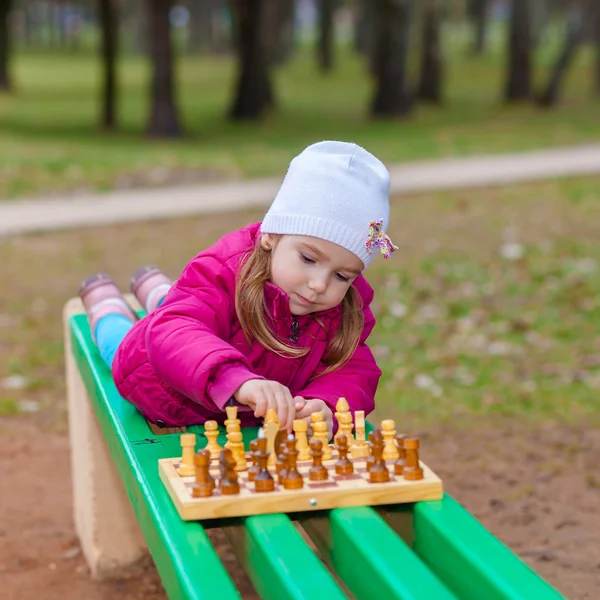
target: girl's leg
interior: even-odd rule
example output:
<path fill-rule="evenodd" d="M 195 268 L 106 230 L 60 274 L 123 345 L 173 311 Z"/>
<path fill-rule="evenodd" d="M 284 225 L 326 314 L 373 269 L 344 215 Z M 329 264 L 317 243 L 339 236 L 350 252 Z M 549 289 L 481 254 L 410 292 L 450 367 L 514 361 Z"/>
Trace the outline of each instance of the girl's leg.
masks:
<path fill-rule="evenodd" d="M 112 368 L 112 363 L 117 350 L 122 340 L 133 325 L 133 321 L 119 313 L 110 313 L 100 318 L 97 323 L 95 328 L 94 335 L 100 354 L 107 367 Z"/>
<path fill-rule="evenodd" d="M 151 313 L 156 308 L 161 305 L 164 298 L 171 287 L 172 281 L 164 272 L 157 267 L 152 265 L 148 265 L 138 270 L 131 279 L 130 286 L 131 290 L 147 313 Z"/>
<path fill-rule="evenodd" d="M 85 279 L 81 285 L 78 292 L 85 308 L 93 338 L 105 363 L 110 368 L 118 346 L 127 332 L 137 319 L 137 315 L 129 305 L 112 279 L 104 273 L 100 273 Z"/>

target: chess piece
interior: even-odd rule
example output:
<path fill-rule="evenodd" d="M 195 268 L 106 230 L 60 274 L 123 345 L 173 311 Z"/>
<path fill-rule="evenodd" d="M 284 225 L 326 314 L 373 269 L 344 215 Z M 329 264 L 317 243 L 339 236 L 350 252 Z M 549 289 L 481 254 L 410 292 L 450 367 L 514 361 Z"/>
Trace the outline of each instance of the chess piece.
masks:
<path fill-rule="evenodd" d="M 281 442 L 278 446 L 277 451 L 278 449 L 277 460 L 275 466 L 275 471 L 278 476 L 278 483 L 282 484 L 288 464 L 287 449 L 285 442 Z"/>
<path fill-rule="evenodd" d="M 354 439 L 352 435 L 353 424 L 352 420 L 352 416 L 351 412 L 341 413 L 339 420 L 339 429 L 336 438 L 341 435 L 345 435 L 349 449 L 354 443 Z"/>
<path fill-rule="evenodd" d="M 316 413 L 311 413 L 310 418 L 311 423 L 310 426 L 311 431 L 312 435 L 309 440 L 309 444 L 315 436 L 314 434 L 314 430 L 315 431 L 314 427 L 317 422 L 319 422 L 323 421 L 323 415 L 318 412 L 314 412 Z"/>
<path fill-rule="evenodd" d="M 351 447 L 350 452 L 352 458 L 367 458 L 370 454 L 370 450 L 367 444 L 365 434 L 365 424 L 364 411 L 355 411 L 354 417 L 355 419 L 355 440 Z"/>
<path fill-rule="evenodd" d="M 323 460 L 330 460 L 332 457 L 332 451 L 328 443 L 328 436 L 327 425 L 325 421 L 321 420 L 316 422 L 313 424 L 314 434 L 313 439 L 317 439 L 321 441 L 323 446 L 322 450 L 323 452 Z"/>
<path fill-rule="evenodd" d="M 300 461 L 310 460 L 311 457 L 307 434 L 308 424 L 302 419 L 293 420 L 293 426 L 296 442 L 296 448 L 298 451 L 298 456 L 297 460 Z"/>
<path fill-rule="evenodd" d="M 260 428 L 258 433 L 257 444 L 257 449 L 255 453 L 255 457 L 259 468 L 257 473 L 254 478 L 255 488 L 255 492 L 272 492 L 275 488 L 275 483 L 271 475 L 268 470 L 267 465 L 269 456 L 267 448 L 267 440 L 265 436 L 264 429 Z"/>
<path fill-rule="evenodd" d="M 213 477 L 209 474 L 210 456 L 210 452 L 206 449 L 202 449 L 197 452 L 194 457 L 195 471 L 196 480 L 194 484 L 192 484 L 192 497 L 208 497 L 212 495 L 215 487 L 215 483 Z"/>
<path fill-rule="evenodd" d="M 310 443 L 310 449 L 313 463 L 309 471 L 309 481 L 322 481 L 328 479 L 328 472 L 326 467 L 322 463 L 322 458 L 323 454 L 322 449 L 322 444 L 321 440 L 313 438 Z"/>
<path fill-rule="evenodd" d="M 372 454 L 372 461 L 369 470 L 370 483 L 381 483 L 389 481 L 390 476 L 383 457 L 384 440 L 380 429 L 375 429 L 369 433 L 369 438 L 371 442 Z"/>
<path fill-rule="evenodd" d="M 215 420 L 211 420 L 204 423 L 204 435 L 207 439 L 207 444 L 206 448 L 208 449 L 210 453 L 211 459 L 218 459 L 220 455 L 222 448 L 217 442 L 217 438 L 219 434 L 218 428 L 218 424 Z"/>
<path fill-rule="evenodd" d="M 419 456 L 419 442 L 418 438 L 405 438 L 404 443 L 406 454 L 406 459 L 403 471 L 404 480 L 414 481 L 424 479 L 424 472 L 420 465 Z"/>
<path fill-rule="evenodd" d="M 228 434 L 228 448 L 231 450 L 233 458 L 235 462 L 235 471 L 245 471 L 247 468 L 247 463 L 243 441 L 242 434 L 240 431 L 231 431 Z"/>
<path fill-rule="evenodd" d="M 391 419 L 382 420 L 381 426 L 382 434 L 384 439 L 383 460 L 396 460 L 398 457 L 398 449 L 395 443 L 394 438 L 396 433 L 395 426 L 395 422 Z"/>
<path fill-rule="evenodd" d="M 303 480 L 302 476 L 296 467 L 298 452 L 296 448 L 296 442 L 294 437 L 291 433 L 287 439 L 286 448 L 287 464 L 283 478 L 283 485 L 284 489 L 299 489 L 303 487 Z"/>
<path fill-rule="evenodd" d="M 343 434 L 337 435 L 337 442 L 336 447 L 339 454 L 339 458 L 335 465 L 336 474 L 341 475 L 350 475 L 354 472 L 353 464 L 347 457 L 349 450 L 347 437 Z"/>
<path fill-rule="evenodd" d="M 219 466 L 221 475 L 220 484 L 220 490 L 222 495 L 234 495 L 240 492 L 238 477 L 235 468 L 236 463 L 229 448 L 224 448 L 221 452 L 219 462 Z"/>
<path fill-rule="evenodd" d="M 237 406 L 229 406 L 225 409 L 228 418 L 224 422 L 225 428 L 226 426 L 227 441 L 224 446 L 226 448 L 230 447 L 229 434 L 240 431 L 240 427 L 241 421 L 237 418 L 237 414 L 238 410 Z"/>
<path fill-rule="evenodd" d="M 269 409 L 265 417 L 264 426 L 263 428 L 267 441 L 268 465 L 271 466 L 275 465 L 277 459 L 277 455 L 276 451 L 277 447 L 276 442 L 276 436 L 279 434 L 280 426 L 275 409 Z"/>
<path fill-rule="evenodd" d="M 347 401 L 344 397 L 340 397 L 336 405 L 336 410 L 334 415 L 338 424 L 338 432 L 334 438 L 334 443 L 335 443 L 337 436 L 342 433 L 340 425 L 341 425 L 341 420 L 343 415 L 349 414 L 349 406 Z"/>
<path fill-rule="evenodd" d="M 260 470 L 258 462 L 256 458 L 256 453 L 258 449 L 258 441 L 255 439 L 250 442 L 250 456 L 252 463 L 247 473 L 249 481 L 254 481 L 255 476 L 257 475 Z"/>
<path fill-rule="evenodd" d="M 182 449 L 182 458 L 181 463 L 177 470 L 182 477 L 195 475 L 194 457 L 196 441 L 196 435 L 192 433 L 186 433 L 180 435 L 180 442 Z"/>
<path fill-rule="evenodd" d="M 398 432 L 395 436 L 395 440 L 398 450 L 398 457 L 394 464 L 394 473 L 397 475 L 402 475 L 403 473 L 406 460 L 406 452 L 404 444 L 406 435 Z"/>

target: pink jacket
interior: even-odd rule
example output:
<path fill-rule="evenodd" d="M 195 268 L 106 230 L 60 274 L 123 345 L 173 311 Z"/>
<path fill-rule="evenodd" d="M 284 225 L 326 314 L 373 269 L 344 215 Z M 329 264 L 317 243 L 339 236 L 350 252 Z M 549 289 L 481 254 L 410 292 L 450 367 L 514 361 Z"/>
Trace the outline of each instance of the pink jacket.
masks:
<path fill-rule="evenodd" d="M 354 284 L 364 301 L 365 327 L 358 347 L 351 359 L 340 369 L 310 381 L 324 367 L 321 361 L 329 341 L 341 322 L 341 310 L 339 306 L 319 314 L 325 330 L 310 316 L 294 318 L 290 312 L 288 295 L 272 284 L 267 284 L 265 295 L 273 329 L 284 339 L 289 339 L 295 320 L 299 330 L 298 345 L 310 347 L 310 352 L 301 358 L 284 358 L 266 350 L 257 343 L 247 344 L 235 311 L 235 282 L 241 258 L 256 244 L 260 224 L 255 224 L 224 236 L 216 244 L 197 255 L 187 266 L 159 308 L 136 323 L 120 345 L 113 363 L 114 380 L 121 395 L 134 404 L 148 420 L 168 426 L 199 424 L 211 419 L 222 422 L 225 417 L 224 408 L 238 387 L 248 379 L 261 378 L 275 380 L 288 387 L 293 395 L 324 400 L 332 410 L 340 396 L 346 397 L 352 411 L 364 410 L 366 415 L 374 409 L 374 396 L 381 373 L 365 341 L 376 323 L 369 306 L 374 291 L 361 275 Z M 238 415 L 243 425 L 256 424 L 254 414 L 246 407 L 241 407 Z"/>

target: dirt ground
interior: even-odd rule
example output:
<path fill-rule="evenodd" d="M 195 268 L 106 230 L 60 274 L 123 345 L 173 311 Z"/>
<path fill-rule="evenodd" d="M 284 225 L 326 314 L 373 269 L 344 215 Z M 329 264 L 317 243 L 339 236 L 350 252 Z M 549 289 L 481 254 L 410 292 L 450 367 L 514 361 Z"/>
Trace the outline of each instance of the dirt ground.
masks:
<path fill-rule="evenodd" d="M 420 431 L 424 460 L 441 475 L 449 492 L 487 527 L 568 598 L 574 600 L 596 600 L 600 586 L 600 475 L 595 463 L 600 455 L 600 431 L 549 427 L 535 429 L 506 421 L 493 424 L 474 423 L 459 430 Z M 20 417 L 0 419 L 0 478 L 12 493 L 4 494 L 0 514 L 0 576 L 5 600 L 61 599 L 102 600 L 118 596 L 122 600 L 158 600 L 166 597 L 150 559 L 122 579 L 100 583 L 92 581 L 80 551 L 71 516 L 71 494 L 68 439 L 64 434 L 43 432 L 32 419 Z M 219 531 L 210 534 L 244 598 L 258 597 Z"/>

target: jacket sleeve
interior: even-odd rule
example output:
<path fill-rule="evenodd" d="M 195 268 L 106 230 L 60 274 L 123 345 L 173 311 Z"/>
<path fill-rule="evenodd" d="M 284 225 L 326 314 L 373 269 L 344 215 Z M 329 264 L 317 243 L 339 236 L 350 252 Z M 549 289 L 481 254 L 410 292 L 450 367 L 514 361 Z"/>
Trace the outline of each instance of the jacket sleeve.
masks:
<path fill-rule="evenodd" d="M 212 410 L 216 407 L 223 411 L 227 402 L 242 383 L 251 379 L 264 379 L 252 372 L 252 366 L 244 354 L 230 344 L 233 323 L 237 323 L 234 298 L 235 280 L 235 270 L 213 255 L 202 253 L 187 266 L 179 280 L 174 284 L 162 306 L 147 318 L 152 318 L 146 334 L 146 346 L 150 363 L 157 375 L 178 392 Z"/>
<path fill-rule="evenodd" d="M 381 372 L 370 349 L 366 343 L 367 339 L 374 327 L 375 320 L 370 307 L 364 308 L 365 324 L 359 343 L 353 355 L 344 366 L 337 370 L 321 376 L 317 376 L 309 382 L 305 388 L 297 394 L 307 399 L 319 399 L 324 401 L 333 412 L 340 397 L 345 397 L 352 413 L 357 410 L 364 410 L 366 416 L 374 409 L 374 400 Z M 321 364 L 318 369 L 316 375 L 326 369 L 326 365 Z M 337 427 L 334 422 L 334 432 Z"/>

